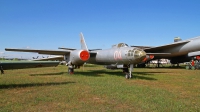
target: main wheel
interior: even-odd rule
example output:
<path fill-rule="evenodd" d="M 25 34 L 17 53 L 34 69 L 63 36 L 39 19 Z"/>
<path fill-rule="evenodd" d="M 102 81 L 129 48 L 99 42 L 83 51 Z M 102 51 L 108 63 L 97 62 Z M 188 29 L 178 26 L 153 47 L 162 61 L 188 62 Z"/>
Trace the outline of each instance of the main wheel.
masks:
<path fill-rule="evenodd" d="M 129 73 L 126 73 L 125 78 L 127 79 L 131 78 L 130 77 Z"/>
<path fill-rule="evenodd" d="M 74 73 L 74 69 L 72 68 L 68 68 L 68 72 L 69 74 L 73 74 Z"/>

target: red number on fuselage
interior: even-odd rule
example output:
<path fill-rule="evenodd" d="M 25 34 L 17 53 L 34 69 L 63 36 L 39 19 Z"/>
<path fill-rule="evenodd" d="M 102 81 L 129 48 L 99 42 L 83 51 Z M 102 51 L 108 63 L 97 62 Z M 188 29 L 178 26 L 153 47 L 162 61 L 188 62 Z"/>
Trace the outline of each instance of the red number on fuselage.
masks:
<path fill-rule="evenodd" d="M 115 51 L 114 54 L 114 59 L 117 60 L 121 60 L 122 59 L 121 55 L 121 51 Z"/>

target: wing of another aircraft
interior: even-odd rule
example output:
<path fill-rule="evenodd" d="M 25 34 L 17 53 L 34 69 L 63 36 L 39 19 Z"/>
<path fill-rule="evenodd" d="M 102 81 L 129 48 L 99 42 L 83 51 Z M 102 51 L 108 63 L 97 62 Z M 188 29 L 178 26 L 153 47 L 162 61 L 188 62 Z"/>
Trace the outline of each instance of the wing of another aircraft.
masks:
<path fill-rule="evenodd" d="M 145 48 L 144 51 L 148 53 L 150 52 L 154 52 L 158 53 L 160 50 L 172 48 L 177 46 L 185 44 L 191 41 L 189 40 L 185 41 L 176 42 L 174 43 L 161 46 L 153 47 L 149 48 Z"/>
<path fill-rule="evenodd" d="M 42 61 L 55 60 L 63 61 L 64 60 L 64 56 L 56 56 L 52 57 L 45 58 L 37 59 L 33 59 L 33 61 Z"/>
<path fill-rule="evenodd" d="M 59 61 L 14 61 L 8 62 L 4 61 L 6 62 L 0 62 L 0 67 L 4 68 L 3 69 L 3 70 L 14 69 L 19 69 L 30 68 L 45 67 L 50 67 L 57 66 L 59 63 Z"/>
<path fill-rule="evenodd" d="M 66 55 L 70 53 L 70 50 L 44 50 L 30 49 L 23 49 L 9 48 L 5 48 L 6 51 L 13 51 L 26 52 L 34 52 L 40 54 L 45 54 L 58 55 Z"/>

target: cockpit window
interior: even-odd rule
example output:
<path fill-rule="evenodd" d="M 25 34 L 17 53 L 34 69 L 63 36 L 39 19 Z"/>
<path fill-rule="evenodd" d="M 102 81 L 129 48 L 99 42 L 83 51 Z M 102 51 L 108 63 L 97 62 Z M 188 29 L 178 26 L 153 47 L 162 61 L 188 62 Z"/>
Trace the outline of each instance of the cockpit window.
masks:
<path fill-rule="evenodd" d="M 128 56 L 134 56 L 136 58 L 140 57 L 140 55 L 141 51 L 137 49 L 133 50 L 129 50 L 128 52 Z"/>
<path fill-rule="evenodd" d="M 128 47 L 128 45 L 124 43 L 120 43 L 116 46 L 119 47 Z"/>
<path fill-rule="evenodd" d="M 122 43 L 120 43 L 119 42 L 118 47 L 120 47 L 124 44 Z"/>
<path fill-rule="evenodd" d="M 136 58 L 140 56 L 140 51 L 139 50 L 135 50 L 134 57 Z"/>
<path fill-rule="evenodd" d="M 124 44 L 125 47 L 128 47 L 128 44 Z"/>
<path fill-rule="evenodd" d="M 134 52 L 134 50 L 129 50 L 128 52 L 128 56 L 133 56 Z"/>

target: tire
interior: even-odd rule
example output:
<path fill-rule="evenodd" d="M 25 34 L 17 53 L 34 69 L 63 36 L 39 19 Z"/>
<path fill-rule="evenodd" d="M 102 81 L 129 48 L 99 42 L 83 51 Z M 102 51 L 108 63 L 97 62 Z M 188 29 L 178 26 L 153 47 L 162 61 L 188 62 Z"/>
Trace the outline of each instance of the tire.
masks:
<path fill-rule="evenodd" d="M 131 78 L 129 76 L 129 73 L 126 73 L 125 78 L 127 79 Z"/>

